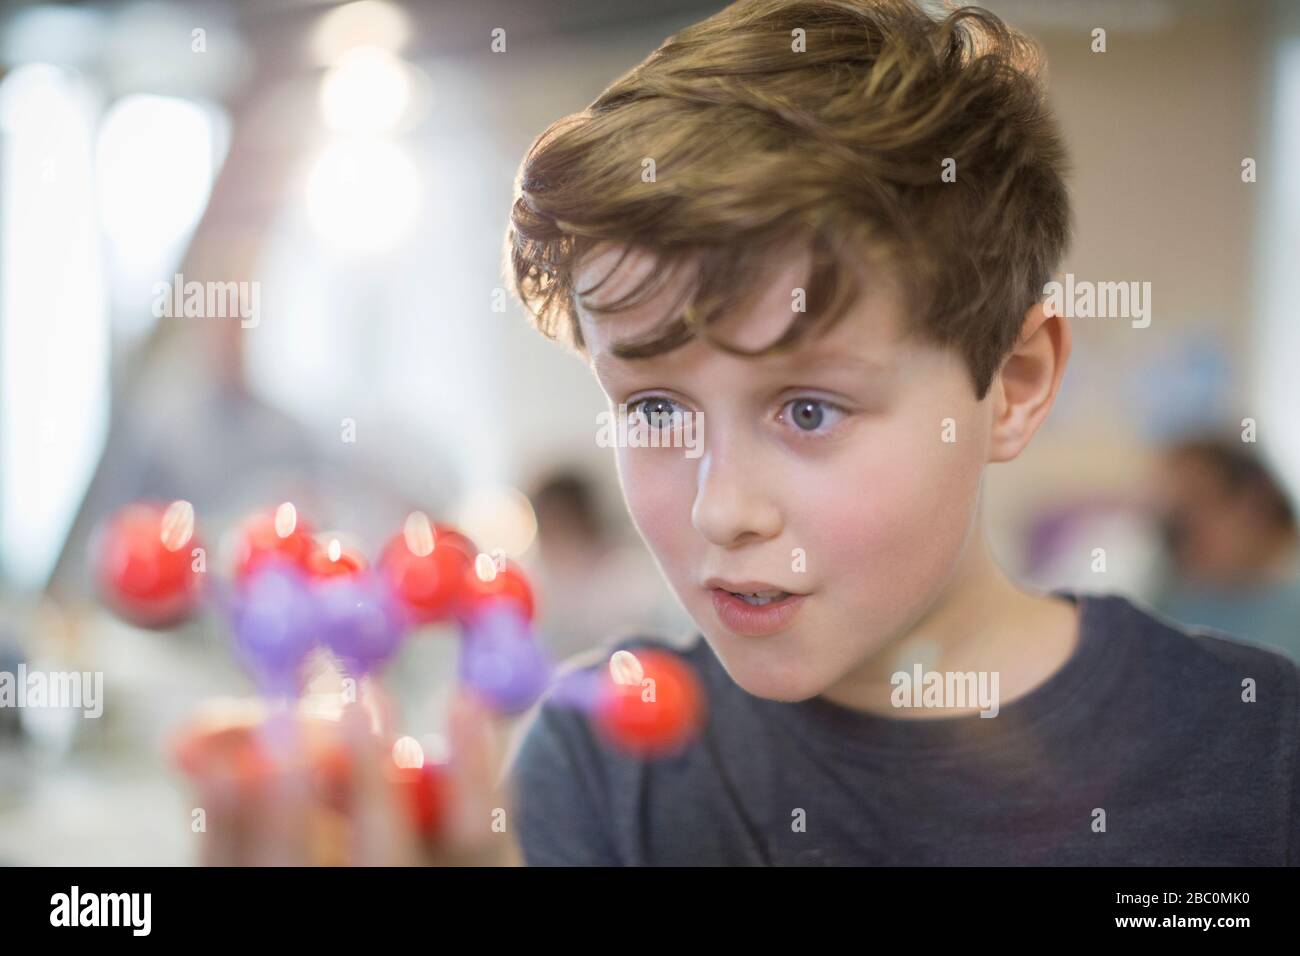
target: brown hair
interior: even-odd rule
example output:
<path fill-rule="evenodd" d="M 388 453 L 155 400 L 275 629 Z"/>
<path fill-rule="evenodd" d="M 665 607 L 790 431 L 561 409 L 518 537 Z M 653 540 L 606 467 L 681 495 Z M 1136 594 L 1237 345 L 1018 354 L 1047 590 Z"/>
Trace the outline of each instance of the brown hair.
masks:
<path fill-rule="evenodd" d="M 600 312 L 625 310 L 650 297 L 679 265 L 692 263 L 693 276 L 668 321 L 647 337 L 615 347 L 615 354 L 628 359 L 670 351 L 697 333 L 727 351 L 748 356 L 791 347 L 810 328 L 834 324 L 856 297 L 868 257 L 891 264 L 907 295 L 908 330 L 962 351 L 981 399 L 1018 336 L 1026 309 L 1038 300 L 1068 241 L 1070 219 L 1063 144 L 1044 97 L 1034 45 L 986 10 L 966 6 L 938 19 L 908 0 L 744 0 L 672 36 L 581 112 L 557 121 L 538 137 L 521 165 L 507 243 L 515 288 L 541 333 L 584 349 L 574 301 L 600 287 L 575 290 L 572 275 L 583 256 L 605 240 L 651 251 L 660 267 Z M 805 310 L 769 348 L 750 353 L 715 340 L 707 326 L 737 302 L 736 290 L 756 291 L 773 255 L 794 239 L 812 255 Z M 941 180 L 945 159 L 955 160 L 955 183 Z M 653 181 L 642 179 L 645 158 L 654 159 Z"/>

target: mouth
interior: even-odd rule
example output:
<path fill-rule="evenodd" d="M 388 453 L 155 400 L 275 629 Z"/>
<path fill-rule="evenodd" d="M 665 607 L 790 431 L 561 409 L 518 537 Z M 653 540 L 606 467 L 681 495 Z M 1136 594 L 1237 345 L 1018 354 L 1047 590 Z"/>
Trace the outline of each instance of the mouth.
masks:
<path fill-rule="evenodd" d="M 728 590 L 724 592 L 740 599 L 752 606 L 764 606 L 791 596 L 790 592 L 772 590 L 770 591 L 750 593 L 736 592 Z"/>
<path fill-rule="evenodd" d="M 723 590 L 740 597 L 766 598 L 781 597 L 799 593 L 781 587 L 773 583 L 755 579 L 733 580 L 713 577 L 706 580 L 703 586 L 708 589 L 715 590 Z"/>
<path fill-rule="evenodd" d="M 723 582 L 711 580 L 705 583 L 710 592 L 717 615 L 724 626 L 733 632 L 749 636 L 763 636 L 774 633 L 787 626 L 808 596 L 758 582 Z"/>

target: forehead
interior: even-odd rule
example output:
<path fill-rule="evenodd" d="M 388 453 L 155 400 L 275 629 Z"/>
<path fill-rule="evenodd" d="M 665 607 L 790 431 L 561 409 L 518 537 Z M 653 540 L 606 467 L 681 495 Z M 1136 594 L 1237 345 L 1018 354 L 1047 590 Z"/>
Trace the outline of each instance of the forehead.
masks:
<path fill-rule="evenodd" d="M 664 277 L 653 293 L 634 306 L 611 314 L 598 311 L 631 291 L 661 268 L 657 257 L 644 249 L 608 244 L 593 249 L 575 272 L 575 288 L 590 294 L 577 296 L 577 315 L 590 358 L 597 366 L 618 360 L 608 353 L 617 344 L 643 337 L 671 319 L 693 277 L 693 266 L 689 261 Z M 737 307 L 718 318 L 709 328 L 720 340 L 745 350 L 759 350 L 782 336 L 795 317 L 796 292 L 802 290 L 806 299 L 810 260 L 806 247 L 792 247 L 774 255 L 762 273 L 759 286 L 737 295 Z M 898 340 L 901 327 L 896 287 L 890 276 L 880 271 L 863 274 L 859 298 L 830 330 L 805 336 L 794 349 L 772 359 L 790 361 L 809 351 L 832 353 L 879 353 L 882 358 Z M 707 344 L 694 339 L 682 349 L 706 348 L 716 352 Z M 652 362 L 654 358 L 627 361 Z"/>

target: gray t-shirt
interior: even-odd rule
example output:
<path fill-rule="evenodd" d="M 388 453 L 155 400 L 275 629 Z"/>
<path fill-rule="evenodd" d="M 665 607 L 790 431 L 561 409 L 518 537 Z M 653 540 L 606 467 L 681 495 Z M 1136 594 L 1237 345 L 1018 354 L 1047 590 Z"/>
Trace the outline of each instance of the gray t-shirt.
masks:
<path fill-rule="evenodd" d="M 734 684 L 702 636 L 679 654 L 695 668 L 708 697 L 708 717 L 700 736 L 678 755 L 643 762 L 618 753 L 601 740 L 581 713 L 549 699 L 537 708 L 510 770 L 517 830 L 527 865 L 1273 865 L 1300 863 L 1300 794 L 1297 767 L 1300 732 L 1300 669 L 1283 655 L 1218 634 L 1188 632 L 1119 596 L 1055 592 L 1081 606 L 1080 644 L 1065 665 L 1030 693 L 1003 705 L 996 717 L 895 719 L 853 710 L 816 697 L 792 704 L 759 699 Z M 661 641 L 634 638 L 607 649 L 670 648 Z M 1255 702 L 1244 702 L 1248 680 L 1253 681 Z"/>

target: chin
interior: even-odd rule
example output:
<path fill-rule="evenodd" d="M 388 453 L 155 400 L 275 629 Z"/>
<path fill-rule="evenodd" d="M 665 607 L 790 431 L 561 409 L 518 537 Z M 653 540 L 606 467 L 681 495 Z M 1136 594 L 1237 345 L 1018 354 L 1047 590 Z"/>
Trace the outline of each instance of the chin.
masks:
<path fill-rule="evenodd" d="M 730 677 L 737 685 L 751 695 L 778 702 L 793 703 L 808 699 L 821 693 L 833 683 L 833 677 L 816 673 L 786 659 L 784 655 L 763 653 L 776 645 L 763 643 L 789 641 L 789 636 L 777 634 L 769 638 L 754 638 L 725 634 L 720 638 L 706 634 L 715 653 Z"/>

